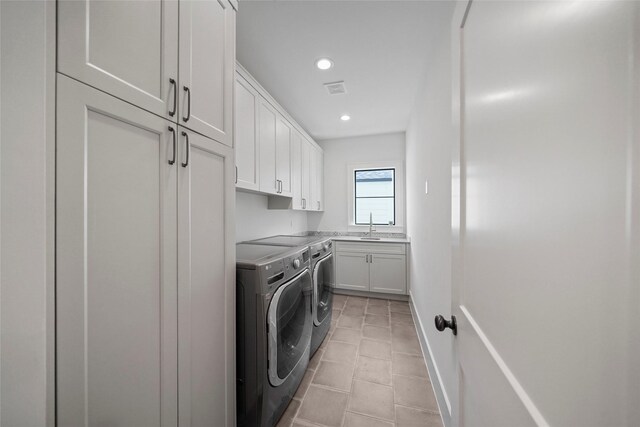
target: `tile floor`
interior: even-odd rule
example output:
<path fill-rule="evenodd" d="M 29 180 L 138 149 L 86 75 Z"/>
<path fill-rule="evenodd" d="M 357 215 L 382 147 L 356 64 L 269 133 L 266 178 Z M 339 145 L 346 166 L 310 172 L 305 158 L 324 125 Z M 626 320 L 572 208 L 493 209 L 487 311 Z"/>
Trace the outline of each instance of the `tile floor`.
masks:
<path fill-rule="evenodd" d="M 311 361 L 303 380 L 295 396 L 276 427 L 322 426 L 335 427 L 442 427 L 441 419 L 425 365 L 408 303 L 378 299 L 335 295 L 332 327 L 324 342 Z"/>

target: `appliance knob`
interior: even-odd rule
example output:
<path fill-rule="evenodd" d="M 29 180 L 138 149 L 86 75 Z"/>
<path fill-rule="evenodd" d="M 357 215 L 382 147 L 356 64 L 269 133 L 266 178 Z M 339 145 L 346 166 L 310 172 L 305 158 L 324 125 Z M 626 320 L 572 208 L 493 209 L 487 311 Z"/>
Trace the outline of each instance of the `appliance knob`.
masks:
<path fill-rule="evenodd" d="M 294 259 L 293 263 L 293 267 L 294 269 L 298 269 L 300 266 L 300 260 L 298 259 Z"/>
<path fill-rule="evenodd" d="M 328 244 L 324 244 L 323 246 L 323 250 L 326 251 L 328 250 Z"/>

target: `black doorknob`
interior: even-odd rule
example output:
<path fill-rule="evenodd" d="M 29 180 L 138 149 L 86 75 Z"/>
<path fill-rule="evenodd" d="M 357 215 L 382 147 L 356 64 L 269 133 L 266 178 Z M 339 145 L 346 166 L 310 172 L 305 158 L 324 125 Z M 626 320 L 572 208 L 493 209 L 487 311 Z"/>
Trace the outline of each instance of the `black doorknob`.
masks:
<path fill-rule="evenodd" d="M 435 326 L 437 330 L 442 332 L 447 328 L 451 329 L 454 335 L 457 335 L 457 328 L 456 317 L 452 315 L 451 320 L 447 320 L 441 315 L 437 315 L 435 318 Z"/>

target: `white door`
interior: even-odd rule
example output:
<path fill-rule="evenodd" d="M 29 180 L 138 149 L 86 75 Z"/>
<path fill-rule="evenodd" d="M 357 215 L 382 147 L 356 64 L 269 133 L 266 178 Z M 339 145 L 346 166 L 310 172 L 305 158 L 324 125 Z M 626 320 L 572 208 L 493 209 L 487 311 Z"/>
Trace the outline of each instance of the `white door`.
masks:
<path fill-rule="evenodd" d="M 406 255 L 370 254 L 370 290 L 373 292 L 378 292 L 402 294 L 406 294 Z"/>
<path fill-rule="evenodd" d="M 277 114 L 273 107 L 260 97 L 258 109 L 258 124 L 259 164 L 260 178 L 259 185 L 260 191 L 275 194 L 278 192 L 278 185 L 276 175 L 276 128 Z"/>
<path fill-rule="evenodd" d="M 177 108 L 178 50 L 178 2 L 167 0 L 139 1 L 114 1 L 64 0 L 58 2 L 58 71 L 163 117 L 176 121 L 178 116 Z"/>
<path fill-rule="evenodd" d="M 258 103 L 258 94 L 252 86 L 242 77 L 238 75 L 236 76 L 235 97 L 235 143 L 237 175 L 236 187 L 259 191 L 259 159 L 258 140 L 256 132 L 256 110 Z"/>
<path fill-rule="evenodd" d="M 457 342 L 459 385 L 458 426 L 618 426 L 638 424 L 638 281 L 639 204 L 638 79 L 638 2 L 473 2 L 461 29 L 462 13 L 457 14 L 453 57 L 462 59 L 453 66 L 460 92 L 454 91 L 454 105 L 461 101 L 459 150 L 455 154 L 453 168 L 460 171 L 460 183 L 455 183 L 454 212 L 461 213 L 453 228 L 455 238 L 453 314 L 457 317 Z"/>
<path fill-rule="evenodd" d="M 292 205 L 292 209 L 297 210 L 303 210 L 302 191 L 302 146 L 303 142 L 300 133 L 294 129 L 292 130 L 291 151 L 291 165 Z"/>
<path fill-rule="evenodd" d="M 291 126 L 285 118 L 279 115 L 278 114 L 276 124 L 276 177 L 279 186 L 277 190 L 279 195 L 286 196 L 291 196 L 292 191 L 291 184 L 291 135 L 292 131 Z"/>
<path fill-rule="evenodd" d="M 176 126 L 168 121 L 59 74 L 57 89 L 56 230 L 56 399 L 58 425 L 175 426 L 177 421 L 177 332 L 176 328 L 177 272 L 176 163 L 168 164 L 174 156 L 173 137 Z"/>
<path fill-rule="evenodd" d="M 180 426 L 233 426 L 235 421 L 235 246 L 233 213 L 235 205 L 233 149 L 180 127 L 178 185 L 178 272 L 179 402 Z"/>
<path fill-rule="evenodd" d="M 369 254 L 354 252 L 337 252 L 335 257 L 336 269 L 336 287 L 338 288 L 365 291 L 369 291 Z"/>
<path fill-rule="evenodd" d="M 312 147 L 310 143 L 303 137 L 301 139 L 302 165 L 302 209 L 310 209 L 311 197 L 311 151 Z"/>
<path fill-rule="evenodd" d="M 233 124 L 233 93 L 235 74 L 235 12 L 231 4 L 226 0 L 180 0 L 180 16 L 179 39 L 180 43 L 179 58 L 180 88 L 180 124 L 229 146 L 233 144 L 232 134 Z"/>

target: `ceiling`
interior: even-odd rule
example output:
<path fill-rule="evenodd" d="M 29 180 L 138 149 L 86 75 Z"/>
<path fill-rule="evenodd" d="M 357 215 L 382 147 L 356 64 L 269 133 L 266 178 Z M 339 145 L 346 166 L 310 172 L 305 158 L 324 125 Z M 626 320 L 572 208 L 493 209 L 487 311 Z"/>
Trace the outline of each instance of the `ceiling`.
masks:
<path fill-rule="evenodd" d="M 449 28 L 454 1 L 276 1 L 262 0 L 258 1 L 240 1 L 237 23 L 237 56 L 239 61 L 314 139 L 325 139 L 405 131 L 418 89 L 424 80 L 432 47 Z M 347 94 L 329 95 L 323 83 L 345 81 Z M 330 70 L 322 71 L 315 67 L 315 61 L 322 57 L 330 57 L 335 64 Z M 350 114 L 351 120 L 345 123 L 339 119 L 342 114 Z"/>

